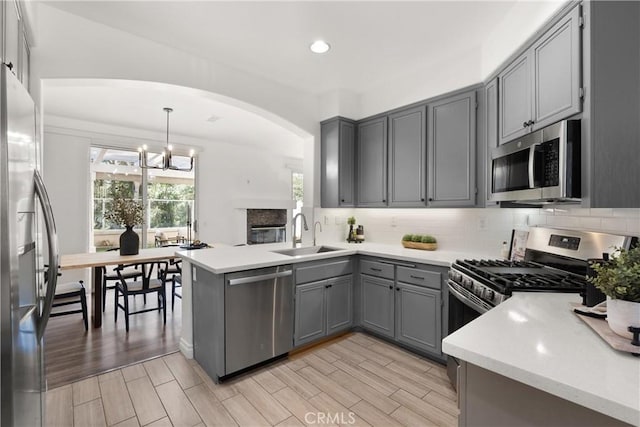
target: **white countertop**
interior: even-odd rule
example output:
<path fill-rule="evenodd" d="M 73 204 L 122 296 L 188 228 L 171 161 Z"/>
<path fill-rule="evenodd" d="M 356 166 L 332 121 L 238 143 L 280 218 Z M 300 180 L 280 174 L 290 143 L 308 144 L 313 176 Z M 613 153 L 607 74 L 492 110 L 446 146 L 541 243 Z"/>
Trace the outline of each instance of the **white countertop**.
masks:
<path fill-rule="evenodd" d="M 542 293 L 514 293 L 513 297 L 447 337 L 443 341 L 443 352 L 473 364 L 633 425 L 640 425 L 640 358 L 614 350 L 572 312 L 568 303 L 581 301 L 580 297 L 574 294 Z"/>
<path fill-rule="evenodd" d="M 216 245 L 212 248 L 176 252 L 178 255 L 201 267 L 205 268 L 216 274 L 287 264 L 358 254 L 381 257 L 387 257 L 399 260 L 448 267 L 458 258 L 475 258 L 492 259 L 496 257 L 489 254 L 476 254 L 445 250 L 427 251 L 412 249 L 406 249 L 399 244 L 389 244 L 367 243 L 352 244 L 341 242 L 322 245 L 341 249 L 342 250 L 294 257 L 272 252 L 276 250 L 291 249 L 291 244 L 269 244 L 233 247 L 221 245 Z"/>

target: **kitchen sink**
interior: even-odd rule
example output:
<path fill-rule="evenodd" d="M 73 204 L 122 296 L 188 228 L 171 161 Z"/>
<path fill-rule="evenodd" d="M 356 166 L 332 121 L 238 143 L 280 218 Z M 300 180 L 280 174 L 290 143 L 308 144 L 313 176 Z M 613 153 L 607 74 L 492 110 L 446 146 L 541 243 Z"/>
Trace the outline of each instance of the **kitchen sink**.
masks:
<path fill-rule="evenodd" d="M 285 255 L 294 257 L 297 256 L 309 255 L 321 253 L 337 251 L 342 249 L 323 246 L 313 246 L 309 247 L 304 247 L 272 251 L 272 252 Z"/>

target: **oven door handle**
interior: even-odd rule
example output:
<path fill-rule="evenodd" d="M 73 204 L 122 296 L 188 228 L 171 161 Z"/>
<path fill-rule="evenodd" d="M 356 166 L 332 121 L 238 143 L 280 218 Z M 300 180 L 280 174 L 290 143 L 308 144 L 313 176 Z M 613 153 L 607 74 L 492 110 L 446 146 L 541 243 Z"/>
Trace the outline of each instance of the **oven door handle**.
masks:
<path fill-rule="evenodd" d="M 488 310 L 485 308 L 476 304 L 449 284 L 448 288 L 450 293 L 460 301 L 469 307 L 473 309 L 482 314 L 487 312 Z"/>

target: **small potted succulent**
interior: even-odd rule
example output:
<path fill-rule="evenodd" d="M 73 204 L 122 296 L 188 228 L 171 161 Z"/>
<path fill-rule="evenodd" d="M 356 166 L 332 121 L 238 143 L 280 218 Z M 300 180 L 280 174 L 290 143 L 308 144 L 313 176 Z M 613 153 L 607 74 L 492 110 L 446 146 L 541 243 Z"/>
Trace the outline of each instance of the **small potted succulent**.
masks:
<path fill-rule="evenodd" d="M 598 276 L 586 278 L 607 296 L 607 320 L 611 329 L 617 334 L 632 339 L 632 333 L 627 329 L 631 326 L 640 328 L 640 244 L 629 250 L 618 248 L 610 260 L 601 264 L 591 265 Z"/>
<path fill-rule="evenodd" d="M 437 250 L 437 242 L 435 238 L 430 235 L 411 234 L 407 234 L 402 237 L 402 243 L 405 248 L 417 249 L 426 250 Z"/>
<path fill-rule="evenodd" d="M 347 222 L 349 226 L 349 229 L 347 238 L 347 242 L 355 242 L 356 240 L 356 234 L 354 230 L 354 226 L 356 223 L 356 218 L 353 216 L 349 217 L 348 216 Z"/>

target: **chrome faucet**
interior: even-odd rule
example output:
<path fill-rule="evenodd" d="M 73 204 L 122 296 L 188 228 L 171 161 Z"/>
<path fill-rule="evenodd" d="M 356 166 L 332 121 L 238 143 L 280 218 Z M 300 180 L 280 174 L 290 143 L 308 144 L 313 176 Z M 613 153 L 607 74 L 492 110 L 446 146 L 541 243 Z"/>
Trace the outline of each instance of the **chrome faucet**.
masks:
<path fill-rule="evenodd" d="M 316 246 L 316 226 L 320 226 L 320 232 L 322 232 L 322 227 L 320 221 L 316 221 L 314 224 L 313 237 L 313 246 Z"/>
<path fill-rule="evenodd" d="M 303 226 L 305 231 L 308 231 L 308 227 L 305 215 L 301 213 L 297 213 L 293 218 L 293 226 L 292 243 L 292 247 L 295 248 L 296 246 L 296 231 L 297 219 L 300 215 L 302 218 Z"/>

